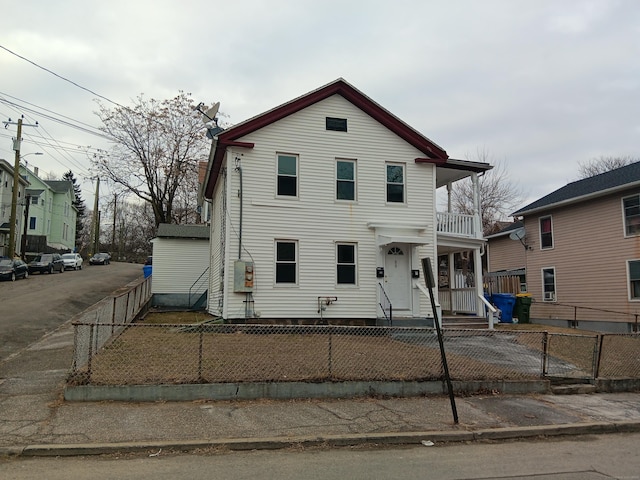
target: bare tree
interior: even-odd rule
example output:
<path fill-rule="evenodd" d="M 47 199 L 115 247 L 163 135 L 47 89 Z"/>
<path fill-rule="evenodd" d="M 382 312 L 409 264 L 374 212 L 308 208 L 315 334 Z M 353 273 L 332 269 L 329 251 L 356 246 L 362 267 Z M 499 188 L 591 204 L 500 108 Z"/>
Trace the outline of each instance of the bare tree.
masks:
<path fill-rule="evenodd" d="M 578 171 L 580 179 L 588 178 L 603 173 L 640 161 L 640 158 L 635 157 L 628 155 L 624 156 L 601 156 L 590 160 L 586 162 L 578 162 L 579 166 Z"/>
<path fill-rule="evenodd" d="M 118 184 L 151 206 L 156 226 L 161 223 L 171 223 L 175 219 L 173 212 L 176 196 L 183 182 L 191 183 L 191 176 L 197 178 L 197 162 L 207 157 L 210 145 L 206 135 L 201 113 L 195 110 L 195 105 L 189 94 L 181 92 L 175 98 L 161 101 L 139 97 L 132 108 L 120 107 L 109 109 L 99 102 L 98 116 L 104 125 L 100 129 L 113 139 L 113 147 L 107 155 L 94 157 L 93 163 L 100 175 Z M 189 205 L 195 211 L 196 203 Z"/>
<path fill-rule="evenodd" d="M 495 167 L 479 177 L 480 206 L 483 232 L 488 235 L 493 232 L 500 221 L 507 221 L 510 213 L 514 211 L 522 201 L 523 194 L 520 186 L 510 180 L 505 164 L 501 161 L 492 161 L 492 157 L 486 149 L 478 149 L 474 158 L 467 157 L 467 159 L 486 163 L 492 163 Z M 469 214 L 474 214 L 473 189 L 472 181 L 469 179 L 456 182 L 452 187 L 451 197 L 453 210 L 458 213 Z"/>

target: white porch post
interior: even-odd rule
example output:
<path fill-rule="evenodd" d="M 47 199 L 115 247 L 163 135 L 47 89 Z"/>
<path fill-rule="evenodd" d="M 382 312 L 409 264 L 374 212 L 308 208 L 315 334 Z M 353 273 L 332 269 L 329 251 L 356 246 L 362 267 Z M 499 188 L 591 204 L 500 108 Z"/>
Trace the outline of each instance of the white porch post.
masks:
<path fill-rule="evenodd" d="M 482 249 L 478 248 L 473 251 L 474 261 L 475 284 L 476 286 L 476 312 L 479 317 L 484 317 L 484 304 L 479 297 L 484 295 L 483 278 L 481 255 L 481 250 Z"/>
<path fill-rule="evenodd" d="M 471 177 L 473 186 L 473 198 L 474 222 L 475 238 L 483 238 L 482 223 L 482 214 L 480 204 L 480 199 L 479 178 L 477 173 L 472 173 Z"/>

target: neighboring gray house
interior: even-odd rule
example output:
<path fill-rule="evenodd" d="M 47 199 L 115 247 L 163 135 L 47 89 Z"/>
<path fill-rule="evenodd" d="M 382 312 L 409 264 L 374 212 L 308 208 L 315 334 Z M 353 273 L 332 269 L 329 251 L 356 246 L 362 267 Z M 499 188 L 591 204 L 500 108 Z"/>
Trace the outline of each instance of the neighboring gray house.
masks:
<path fill-rule="evenodd" d="M 210 231 L 208 225 L 191 225 L 159 224 L 157 235 L 152 241 L 153 250 L 152 285 L 152 305 L 157 306 L 196 308 L 202 308 L 206 300 L 206 295 L 209 279 L 209 268 L 210 248 L 209 241 Z"/>

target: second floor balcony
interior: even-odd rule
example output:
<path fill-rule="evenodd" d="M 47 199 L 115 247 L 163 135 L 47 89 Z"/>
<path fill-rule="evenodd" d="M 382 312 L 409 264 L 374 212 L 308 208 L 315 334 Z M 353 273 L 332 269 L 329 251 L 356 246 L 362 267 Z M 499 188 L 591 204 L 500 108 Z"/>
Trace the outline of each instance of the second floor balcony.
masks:
<path fill-rule="evenodd" d="M 438 234 L 443 234 L 466 238 L 479 239 L 483 239 L 482 230 L 480 227 L 480 218 L 475 215 L 462 214 L 445 212 L 436 212 L 436 229 Z"/>

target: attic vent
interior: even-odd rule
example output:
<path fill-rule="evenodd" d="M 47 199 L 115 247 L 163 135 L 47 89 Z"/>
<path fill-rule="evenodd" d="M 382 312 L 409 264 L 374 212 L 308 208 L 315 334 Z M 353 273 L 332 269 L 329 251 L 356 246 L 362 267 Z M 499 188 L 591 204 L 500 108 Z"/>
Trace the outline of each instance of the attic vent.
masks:
<path fill-rule="evenodd" d="M 326 117 L 326 130 L 337 131 L 347 132 L 347 119 L 330 117 Z"/>

